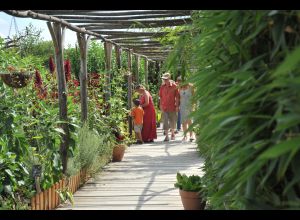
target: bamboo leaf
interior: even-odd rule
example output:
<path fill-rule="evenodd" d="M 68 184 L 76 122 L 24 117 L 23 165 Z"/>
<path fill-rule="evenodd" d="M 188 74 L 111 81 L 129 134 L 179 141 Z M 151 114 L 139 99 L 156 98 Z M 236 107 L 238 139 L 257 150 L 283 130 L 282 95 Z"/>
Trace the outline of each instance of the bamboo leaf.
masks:
<path fill-rule="evenodd" d="M 273 75 L 276 76 L 284 75 L 295 69 L 297 65 L 300 61 L 300 46 L 293 51 L 293 52 L 288 55 L 287 56 L 285 59 L 279 66 L 275 71 Z"/>
<path fill-rule="evenodd" d="M 269 149 L 267 150 L 259 156 L 259 159 L 269 159 L 276 158 L 290 151 L 294 150 L 294 148 L 297 148 L 298 151 L 300 147 L 300 137 L 290 140 L 281 142 L 282 143 L 277 144 Z"/>

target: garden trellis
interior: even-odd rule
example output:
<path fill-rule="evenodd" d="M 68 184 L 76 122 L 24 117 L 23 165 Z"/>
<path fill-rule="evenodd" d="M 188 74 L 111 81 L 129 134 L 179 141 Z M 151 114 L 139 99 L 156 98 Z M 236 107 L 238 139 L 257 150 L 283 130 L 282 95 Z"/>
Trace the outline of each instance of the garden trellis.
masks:
<path fill-rule="evenodd" d="M 66 28 L 77 32 L 77 36 L 80 50 L 81 68 L 79 76 L 80 80 L 81 117 L 83 122 L 87 120 L 87 63 L 88 43 L 92 35 L 96 39 L 101 39 L 105 46 L 107 83 L 105 88 L 106 100 L 107 102 L 110 96 L 110 86 L 112 46 L 115 46 L 117 65 L 120 66 L 121 60 L 121 50 L 128 51 L 128 85 L 133 85 L 132 82 L 139 83 L 138 65 L 133 78 L 131 74 L 132 64 L 132 54 L 139 65 L 140 58 L 145 58 L 145 82 L 148 83 L 148 64 L 155 62 L 158 75 L 159 66 L 167 57 L 168 53 L 172 50 L 172 46 L 164 46 L 154 38 L 168 35 L 169 31 L 161 31 L 160 28 L 173 27 L 189 24 L 192 22 L 191 17 L 192 10 L 147 10 L 113 11 L 81 10 L 27 10 L 23 11 L 13 10 L 6 10 L 5 13 L 18 17 L 28 17 L 46 21 L 55 47 L 55 57 L 57 65 L 57 72 L 60 121 L 68 121 L 67 110 L 67 97 L 66 82 L 63 63 L 64 35 Z M 67 167 L 67 154 L 69 138 L 69 132 L 67 124 L 62 122 L 61 127 L 63 130 L 62 140 L 60 148 L 63 165 L 63 171 L 65 174 Z M 128 86 L 128 109 L 131 109 L 132 86 Z M 132 130 L 130 117 L 129 120 L 129 129 L 131 135 Z"/>

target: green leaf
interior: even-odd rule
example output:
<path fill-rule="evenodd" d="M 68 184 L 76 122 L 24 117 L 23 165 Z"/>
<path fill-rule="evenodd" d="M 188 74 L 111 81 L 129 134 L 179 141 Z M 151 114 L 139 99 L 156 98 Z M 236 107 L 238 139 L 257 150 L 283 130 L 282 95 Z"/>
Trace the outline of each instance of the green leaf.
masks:
<path fill-rule="evenodd" d="M 55 128 L 53 129 L 59 133 L 64 134 L 65 134 L 65 133 L 62 128 Z"/>
<path fill-rule="evenodd" d="M 284 115 L 277 117 L 277 125 L 275 131 L 280 131 L 291 127 L 296 126 L 300 124 L 300 116 L 297 114 L 287 114 L 285 115 Z"/>
<path fill-rule="evenodd" d="M 13 173 L 8 169 L 5 169 L 5 172 L 12 177 L 14 177 Z"/>
<path fill-rule="evenodd" d="M 300 137 L 290 140 L 286 141 L 284 141 L 274 146 L 267 150 L 259 156 L 259 159 L 269 159 L 276 158 L 284 154 L 293 150 L 295 150 L 295 148 L 299 148 L 296 150 L 299 150 L 300 146 Z"/>
<path fill-rule="evenodd" d="M 285 59 L 279 66 L 275 71 L 273 75 L 275 76 L 284 75 L 295 69 L 300 60 L 300 46 L 293 51 L 293 52 L 288 55 L 287 56 Z"/>

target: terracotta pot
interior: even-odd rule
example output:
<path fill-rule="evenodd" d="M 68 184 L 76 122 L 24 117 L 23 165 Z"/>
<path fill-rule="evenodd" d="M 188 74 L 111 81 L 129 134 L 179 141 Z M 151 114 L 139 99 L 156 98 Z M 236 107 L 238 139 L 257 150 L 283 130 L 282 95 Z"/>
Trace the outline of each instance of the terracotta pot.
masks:
<path fill-rule="evenodd" d="M 206 203 L 206 201 L 202 201 L 201 197 L 200 197 L 198 192 L 194 192 L 181 190 L 179 188 L 180 197 L 181 195 L 181 200 L 185 210 L 204 210 Z"/>
<path fill-rule="evenodd" d="M 114 162 L 118 162 L 122 161 L 125 151 L 126 146 L 122 144 L 118 144 L 120 145 L 115 146 L 113 150 L 113 154 L 112 161 Z"/>

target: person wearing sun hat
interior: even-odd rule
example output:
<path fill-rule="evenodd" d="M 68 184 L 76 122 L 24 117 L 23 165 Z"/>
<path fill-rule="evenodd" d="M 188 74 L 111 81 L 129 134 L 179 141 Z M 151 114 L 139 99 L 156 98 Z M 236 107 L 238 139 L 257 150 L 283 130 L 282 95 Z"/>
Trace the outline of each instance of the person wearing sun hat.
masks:
<path fill-rule="evenodd" d="M 171 74 L 169 73 L 164 73 L 161 78 L 162 78 L 164 83 L 161 86 L 159 91 L 160 103 L 160 108 L 162 112 L 163 116 L 163 129 L 165 133 L 166 137 L 165 137 L 164 141 L 169 141 L 169 129 L 171 129 L 171 140 L 175 140 L 175 133 L 177 117 L 177 113 L 179 109 L 179 94 L 178 89 L 176 83 L 172 80 L 171 79 Z"/>

